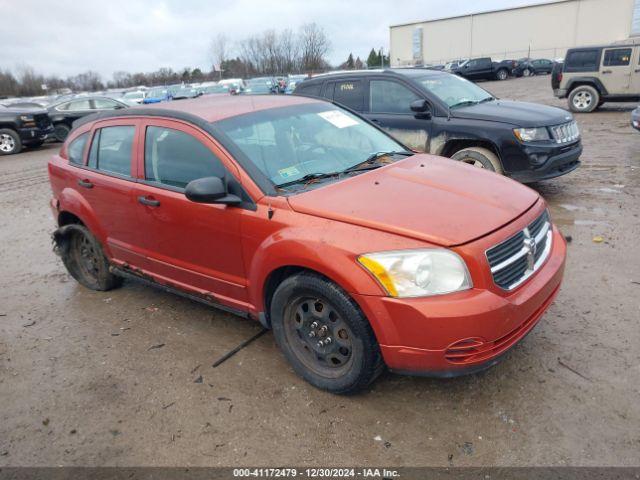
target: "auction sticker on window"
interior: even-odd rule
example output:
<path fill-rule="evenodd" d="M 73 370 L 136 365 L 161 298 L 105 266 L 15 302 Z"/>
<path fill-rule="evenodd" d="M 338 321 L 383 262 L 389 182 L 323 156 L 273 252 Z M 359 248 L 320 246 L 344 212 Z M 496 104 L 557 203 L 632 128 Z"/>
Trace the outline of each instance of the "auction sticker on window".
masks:
<path fill-rule="evenodd" d="M 283 178 L 287 178 L 295 176 L 300 174 L 299 170 L 294 166 L 289 167 L 284 169 L 278 170 L 278 174 Z"/>
<path fill-rule="evenodd" d="M 318 115 L 338 128 L 343 128 L 358 125 L 359 122 L 340 111 L 336 110 L 331 110 L 333 111 L 329 111 L 318 113 Z"/>

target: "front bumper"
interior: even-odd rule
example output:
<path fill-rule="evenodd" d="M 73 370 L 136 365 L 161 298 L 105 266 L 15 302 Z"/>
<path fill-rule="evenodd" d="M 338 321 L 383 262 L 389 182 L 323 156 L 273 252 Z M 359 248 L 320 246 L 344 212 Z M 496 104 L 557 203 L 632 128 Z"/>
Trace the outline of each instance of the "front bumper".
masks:
<path fill-rule="evenodd" d="M 36 127 L 26 128 L 22 128 L 16 129 L 19 135 L 22 142 L 38 141 L 45 140 L 49 134 L 53 133 L 54 129 L 53 125 L 44 128 Z"/>
<path fill-rule="evenodd" d="M 530 161 L 527 169 L 507 173 L 513 179 L 523 183 L 529 183 L 553 178 L 564 175 L 578 168 L 580 164 L 579 158 L 583 150 L 580 140 L 572 145 L 561 147 L 555 146 L 551 147 L 541 146 L 523 146 L 524 151 Z M 535 164 L 530 160 L 535 159 Z"/>
<path fill-rule="evenodd" d="M 382 338 L 380 347 L 385 362 L 390 370 L 403 373 L 442 377 L 450 377 L 470 373 L 490 367 L 534 328 L 559 291 L 565 265 L 566 243 L 559 231 L 554 227 L 552 250 L 545 264 L 528 280 L 511 292 L 504 292 L 494 286 L 490 288 L 477 288 L 455 294 L 424 298 L 398 299 L 387 297 L 357 296 L 357 300 L 369 318 L 375 315 L 376 334 Z"/>

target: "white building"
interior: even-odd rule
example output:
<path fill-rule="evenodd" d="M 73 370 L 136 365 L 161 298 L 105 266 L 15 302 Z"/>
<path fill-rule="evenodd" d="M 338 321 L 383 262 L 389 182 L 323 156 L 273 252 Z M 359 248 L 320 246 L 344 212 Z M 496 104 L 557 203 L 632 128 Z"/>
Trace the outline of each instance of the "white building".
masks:
<path fill-rule="evenodd" d="M 567 49 L 571 47 L 610 43 L 625 40 L 632 36 L 640 36 L 640 0 L 552 0 L 545 3 L 503 10 L 483 12 L 466 15 L 390 26 L 390 60 L 392 66 L 421 65 L 441 63 L 461 58 L 490 56 L 497 60 L 508 58 L 534 57 L 555 59 L 564 56 Z"/>

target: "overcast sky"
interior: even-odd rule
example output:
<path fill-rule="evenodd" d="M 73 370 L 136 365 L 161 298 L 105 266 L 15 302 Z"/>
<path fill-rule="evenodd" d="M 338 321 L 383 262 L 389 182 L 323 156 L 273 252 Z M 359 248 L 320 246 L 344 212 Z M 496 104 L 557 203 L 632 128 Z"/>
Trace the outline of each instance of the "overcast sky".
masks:
<path fill-rule="evenodd" d="M 334 65 L 343 62 L 350 52 L 365 59 L 371 47 L 389 49 L 389 25 L 407 22 L 543 2 L 540 0 L 243 0 L 55 0 L 0 0 L 0 10 L 3 21 L 0 30 L 0 68 L 14 70 L 21 65 L 29 65 L 42 74 L 73 75 L 90 69 L 97 71 L 107 80 L 115 70 L 149 71 L 168 66 L 176 70 L 189 66 L 210 70 L 209 48 L 212 38 L 219 33 L 224 33 L 232 42 L 267 29 L 296 28 L 306 22 L 316 22 L 324 28 L 333 43 L 329 58 Z"/>

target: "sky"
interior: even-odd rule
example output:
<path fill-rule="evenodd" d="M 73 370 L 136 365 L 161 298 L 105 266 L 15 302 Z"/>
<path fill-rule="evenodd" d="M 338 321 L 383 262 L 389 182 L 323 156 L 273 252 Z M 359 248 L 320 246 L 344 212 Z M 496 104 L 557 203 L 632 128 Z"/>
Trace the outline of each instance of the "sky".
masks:
<path fill-rule="evenodd" d="M 213 38 L 221 33 L 229 38 L 230 44 L 268 29 L 296 29 L 304 23 L 315 22 L 324 28 L 332 43 L 329 59 L 332 64 L 342 63 L 351 52 L 365 60 L 371 48 L 389 50 L 389 25 L 544 2 L 543 0 L 246 0 L 55 0 L 0 0 L 3 23 L 0 33 L 0 68 L 15 71 L 26 64 L 44 75 L 54 74 L 65 77 L 89 70 L 97 71 L 107 81 L 114 71 L 145 72 L 167 67 L 177 70 L 187 67 L 211 70 L 210 46 Z"/>

